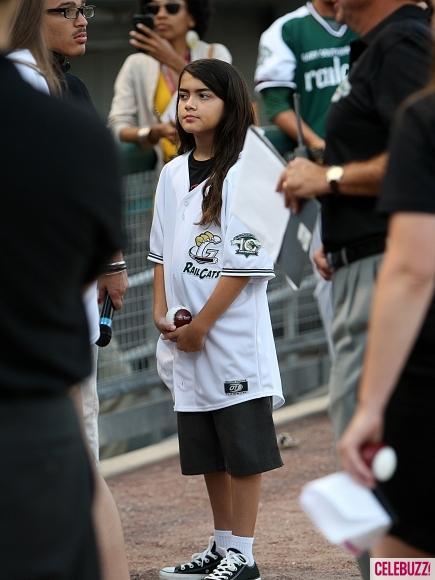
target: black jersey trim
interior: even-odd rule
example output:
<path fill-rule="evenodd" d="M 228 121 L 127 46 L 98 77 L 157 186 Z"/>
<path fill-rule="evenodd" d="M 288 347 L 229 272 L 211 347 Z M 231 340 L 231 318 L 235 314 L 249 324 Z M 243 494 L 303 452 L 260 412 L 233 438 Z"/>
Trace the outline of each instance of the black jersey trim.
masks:
<path fill-rule="evenodd" d="M 147 257 L 148 260 L 158 263 L 163 264 L 163 257 L 156 254 L 150 252 Z"/>
<path fill-rule="evenodd" d="M 274 269 L 232 269 L 224 268 L 221 272 L 221 276 L 267 276 L 274 275 Z"/>

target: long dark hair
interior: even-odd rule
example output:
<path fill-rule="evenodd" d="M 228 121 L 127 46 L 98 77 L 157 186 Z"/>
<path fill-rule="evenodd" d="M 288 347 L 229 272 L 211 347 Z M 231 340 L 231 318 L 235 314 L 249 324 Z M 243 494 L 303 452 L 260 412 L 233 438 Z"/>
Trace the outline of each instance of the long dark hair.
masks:
<path fill-rule="evenodd" d="M 35 59 L 39 70 L 45 78 L 49 87 L 51 95 L 60 93 L 60 83 L 57 77 L 50 58 L 49 52 L 44 41 L 42 28 L 43 18 L 43 4 L 41 0 L 24 0 L 19 5 L 15 13 L 11 28 L 11 33 L 9 45 L 10 52 L 21 49 L 27 49 L 31 52 Z"/>
<path fill-rule="evenodd" d="M 203 190 L 202 217 L 198 225 L 206 225 L 211 223 L 220 224 L 220 215 L 222 203 L 222 191 L 223 183 L 228 171 L 236 162 L 242 149 L 248 127 L 254 123 L 254 114 L 247 86 L 235 68 L 226 62 L 216 59 L 201 59 L 188 64 L 180 75 L 179 88 L 184 72 L 188 73 L 201 81 L 224 102 L 224 111 L 223 116 L 214 133 L 213 146 L 213 155 L 214 161 L 210 176 L 206 182 Z M 195 148 L 195 140 L 193 135 L 184 131 L 177 116 L 177 127 L 180 138 L 179 153 L 185 153 Z"/>
<path fill-rule="evenodd" d="M 211 4 L 210 0 L 187 0 L 186 5 L 188 13 L 192 16 L 195 22 L 195 25 L 192 29 L 196 31 L 201 39 L 203 37 L 208 27 L 211 14 Z M 141 11 L 144 12 L 146 4 L 154 0 L 141 0 L 139 2 Z"/>

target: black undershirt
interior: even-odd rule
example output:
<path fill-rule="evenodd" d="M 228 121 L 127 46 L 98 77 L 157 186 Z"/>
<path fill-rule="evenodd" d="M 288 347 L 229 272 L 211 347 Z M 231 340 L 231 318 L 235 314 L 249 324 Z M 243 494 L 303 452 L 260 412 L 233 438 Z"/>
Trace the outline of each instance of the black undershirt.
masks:
<path fill-rule="evenodd" d="M 214 158 L 209 159 L 204 161 L 199 161 L 195 159 L 192 152 L 191 152 L 188 159 L 189 176 L 190 186 L 190 191 L 196 187 L 210 176 L 214 162 Z"/>

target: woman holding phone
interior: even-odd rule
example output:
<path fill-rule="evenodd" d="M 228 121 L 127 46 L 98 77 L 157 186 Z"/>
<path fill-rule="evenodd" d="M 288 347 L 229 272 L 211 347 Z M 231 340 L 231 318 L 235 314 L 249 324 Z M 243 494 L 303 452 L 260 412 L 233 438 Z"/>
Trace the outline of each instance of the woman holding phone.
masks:
<path fill-rule="evenodd" d="M 140 0 L 141 13 L 146 16 L 153 27 L 147 26 L 141 22 L 139 18 L 135 19 L 136 29 L 130 32 L 130 44 L 139 51 L 128 57 L 121 68 L 115 83 L 114 96 L 109 117 L 109 125 L 117 138 L 121 141 L 134 143 L 143 148 L 155 147 L 159 160 L 166 162 L 176 155 L 176 131 L 175 127 L 176 99 L 176 91 L 179 75 L 187 63 L 203 58 L 216 58 L 231 63 L 231 56 L 226 47 L 220 44 L 207 44 L 200 39 L 206 31 L 210 14 L 210 0 Z"/>

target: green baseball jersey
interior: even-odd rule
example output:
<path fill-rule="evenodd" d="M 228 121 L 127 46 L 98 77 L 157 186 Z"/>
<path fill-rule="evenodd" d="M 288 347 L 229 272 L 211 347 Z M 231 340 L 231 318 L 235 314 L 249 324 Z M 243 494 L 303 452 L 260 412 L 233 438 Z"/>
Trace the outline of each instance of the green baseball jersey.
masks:
<path fill-rule="evenodd" d="M 336 88 L 347 75 L 349 65 L 350 43 L 356 36 L 344 25 L 338 25 L 334 20 L 324 19 L 309 1 L 306 5 L 278 19 L 263 33 L 260 40 L 259 53 L 255 77 L 257 91 L 261 92 L 266 96 L 270 117 L 274 117 L 279 113 L 292 107 L 292 94 L 296 91 L 300 94 L 301 114 L 304 121 L 320 136 L 324 138 L 324 127 L 326 114 Z"/>

